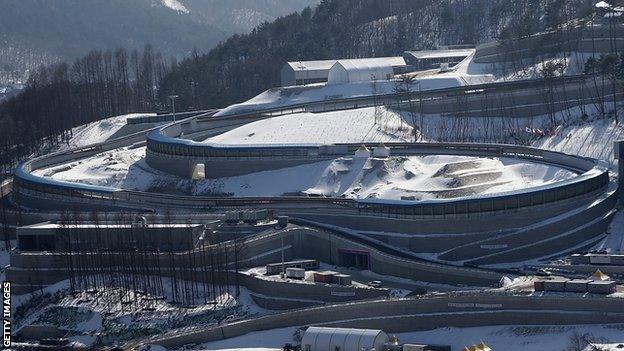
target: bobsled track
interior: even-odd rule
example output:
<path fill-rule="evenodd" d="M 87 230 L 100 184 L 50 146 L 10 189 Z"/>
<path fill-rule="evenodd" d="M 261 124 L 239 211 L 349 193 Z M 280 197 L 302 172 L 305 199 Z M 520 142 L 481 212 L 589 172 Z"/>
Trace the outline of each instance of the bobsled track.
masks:
<path fill-rule="evenodd" d="M 577 173 L 575 178 L 518 191 L 452 199 L 419 201 L 291 196 L 257 197 L 207 197 L 144 192 L 60 181 L 31 174 L 35 170 L 78 160 L 120 148 L 146 146 L 146 161 L 151 168 L 188 179 L 197 165 L 203 164 L 209 177 L 249 173 L 330 159 L 352 154 L 362 144 L 221 146 L 195 142 L 264 118 L 307 111 L 315 112 L 341 110 L 403 101 L 405 97 L 394 95 L 354 98 L 243 112 L 215 118 L 215 111 L 200 113 L 160 127 L 152 128 L 100 143 L 35 158 L 17 166 L 12 181 L 2 182 L 2 193 L 11 192 L 11 199 L 22 210 L 8 213 L 9 217 L 32 221 L 58 218 L 60 209 L 86 213 L 93 210 L 151 212 L 161 218 L 217 218 L 225 211 L 238 208 L 268 209 L 291 218 L 291 225 L 284 231 L 275 230 L 246 240 L 248 256 L 242 259 L 250 267 L 278 261 L 283 239 L 289 258 L 313 258 L 340 265 L 344 253 L 368 254 L 369 269 L 373 272 L 423 281 L 457 285 L 491 286 L 496 284 L 504 272 L 487 265 L 519 262 L 558 255 L 588 247 L 603 238 L 615 210 L 617 186 L 609 178 L 608 165 L 602 161 L 524 146 L 464 143 L 386 143 L 393 156 L 447 155 L 512 158 L 555 166 Z M 394 301 L 380 300 L 302 309 L 211 328 L 176 330 L 164 336 L 144 341 L 170 346 L 227 338 L 258 330 L 312 324 L 383 328 L 389 332 L 435 328 L 440 325 L 469 326 L 494 324 L 624 323 L 623 300 L 603 298 L 558 299 L 546 297 L 484 295 L 446 295 Z M 425 92 L 419 97 L 427 111 L 457 113 L 463 107 L 477 114 L 478 97 L 487 94 L 501 106 L 487 108 L 508 111 L 506 104 L 518 103 L 516 93 L 528 100 L 538 101 L 539 87 L 564 85 L 580 87 L 584 84 L 578 76 L 547 82 L 540 80 L 451 88 Z M 67 278 L 63 253 L 25 253 L 15 252 L 6 273 L 16 292 L 33 291 Z M 244 277 L 241 284 L 278 309 L 304 307 L 290 297 L 294 288 L 307 302 L 331 303 L 373 298 L 372 293 L 353 292 L 334 294 L 335 288 L 296 290 L 298 284 L 283 285 Z M 590 92 L 581 93 L 585 99 L 561 100 L 555 105 L 531 107 L 538 109 L 562 108 L 593 101 Z M 193 280 L 198 271 L 194 269 L 185 273 Z M 504 99 L 512 92 L 515 97 Z"/>
<path fill-rule="evenodd" d="M 529 296 L 507 295 L 503 293 L 492 293 L 458 292 L 451 294 L 404 299 L 364 301 L 295 310 L 211 327 L 189 328 L 173 330 L 165 334 L 127 344 L 124 348 L 129 350 L 145 344 L 154 344 L 171 347 L 221 340 L 259 331 L 281 328 L 296 327 L 313 325 L 324 326 L 381 329 L 389 333 L 398 333 L 449 327 L 472 327 L 494 325 L 543 325 L 610 324 L 624 322 L 624 299 L 616 298 Z"/>
<path fill-rule="evenodd" d="M 189 179 L 196 165 L 203 164 L 209 177 L 249 173 L 329 159 L 351 154 L 362 144 L 308 145 L 279 145 L 221 146 L 194 142 L 260 119 L 304 111 L 331 111 L 372 105 L 384 99 L 400 100 L 404 98 L 395 94 L 375 98 L 363 97 L 275 108 L 217 117 L 210 111 L 159 127 L 89 146 L 39 157 L 21 164 L 15 171 L 13 185 L 13 200 L 25 208 L 41 210 L 76 209 L 83 211 L 97 209 L 127 209 L 157 212 L 218 212 L 233 208 L 263 208 L 304 221 L 309 224 L 355 232 L 363 239 L 416 254 L 421 253 L 440 262 L 449 262 L 459 265 L 479 265 L 515 262 L 556 255 L 571 250 L 589 246 L 602 238 L 614 213 L 616 187 L 609 179 L 608 166 L 602 161 L 524 146 L 468 143 L 387 143 L 392 155 L 457 155 L 481 157 L 505 157 L 555 166 L 575 172 L 577 176 L 568 180 L 518 191 L 452 199 L 417 201 L 401 201 L 378 199 L 352 199 L 341 197 L 276 196 L 272 197 L 214 197 L 179 195 L 137 191 L 65 182 L 32 175 L 33 170 L 81 159 L 126 146 L 135 147 L 147 144 L 146 161 L 151 168 Z M 422 100 L 431 107 L 454 103 L 458 95 L 477 96 L 479 91 L 496 91 L 540 94 L 538 86 L 545 84 L 553 85 L 553 81 L 532 80 L 453 88 L 429 91 Z M 568 77 L 556 81 L 569 87 L 585 83 L 578 77 Z M 580 102 L 566 101 L 566 107 Z"/>

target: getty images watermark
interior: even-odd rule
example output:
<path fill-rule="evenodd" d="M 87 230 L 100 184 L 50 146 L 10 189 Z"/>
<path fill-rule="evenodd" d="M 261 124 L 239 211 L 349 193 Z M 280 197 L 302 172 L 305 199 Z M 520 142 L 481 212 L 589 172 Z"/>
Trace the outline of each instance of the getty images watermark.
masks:
<path fill-rule="evenodd" d="M 2 301 L 3 305 L 2 311 L 3 321 L 3 339 L 2 344 L 3 348 L 7 348 L 11 347 L 11 283 L 8 281 L 3 281 L 3 297 Z"/>

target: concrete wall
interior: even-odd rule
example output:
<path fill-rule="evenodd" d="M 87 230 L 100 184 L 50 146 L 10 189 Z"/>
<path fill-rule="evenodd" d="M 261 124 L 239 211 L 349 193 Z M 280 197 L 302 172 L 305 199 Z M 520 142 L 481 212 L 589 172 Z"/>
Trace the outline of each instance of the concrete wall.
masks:
<path fill-rule="evenodd" d="M 610 53 L 612 49 L 610 37 L 615 38 L 615 48 L 624 48 L 624 27 L 620 24 L 616 24 L 615 29 L 611 34 L 608 25 L 601 25 L 573 28 L 569 31 L 540 33 L 526 38 L 504 42 L 492 42 L 480 45 L 476 48 L 475 63 L 496 63 L 544 56 L 548 57 L 560 52 L 596 52 L 598 56 L 601 53 Z"/>
<path fill-rule="evenodd" d="M 449 296 L 394 300 L 362 302 L 306 309 L 252 319 L 212 328 L 198 328 L 194 330 L 174 331 L 160 337 L 153 338 L 148 342 L 168 347 L 225 339 L 245 334 L 250 332 L 280 328 L 316 325 L 324 325 L 381 329 L 390 333 L 426 330 L 449 326 L 464 327 L 491 325 L 532 325 L 551 324 L 555 325 L 620 323 L 624 322 L 624 299 L 608 298 L 500 296 L 492 295 L 470 296 Z"/>
<path fill-rule="evenodd" d="M 428 281 L 446 284 L 496 285 L 502 276 L 498 273 L 462 267 L 457 267 L 400 257 L 369 247 L 365 243 L 357 242 L 325 232 L 309 228 L 289 227 L 286 231 L 273 233 L 246 240 L 242 265 L 248 268 L 281 261 L 281 240 L 283 235 L 285 249 L 285 259 L 302 258 L 312 258 L 331 263 L 338 263 L 338 251 L 342 248 L 360 249 L 370 252 L 372 272 L 423 281 Z M 39 253 L 28 253 L 12 252 L 10 260 L 10 266 L 7 270 L 7 279 L 13 282 L 13 288 L 17 294 L 31 291 L 40 287 L 53 284 L 69 277 L 67 258 L 65 254 Z M 307 286 L 299 284 L 287 284 L 239 277 L 242 285 L 247 286 L 253 291 L 266 296 L 288 298 L 294 292 L 302 299 L 324 301 L 344 301 L 356 299 L 366 299 L 387 294 L 386 289 L 356 289 L 332 285 L 321 285 Z M 168 275 L 168 254 L 164 253 L 160 255 L 150 255 L 149 267 L 160 266 L 163 274 Z M 96 260 L 83 260 L 84 267 L 94 264 L 114 267 L 120 260 L 113 255 Z M 200 279 L 199 270 L 192 274 L 188 272 L 182 274 L 188 279 Z M 201 252 L 195 254 L 196 262 L 201 262 Z M 354 295 L 342 296 L 341 292 L 354 292 Z M 180 254 L 180 259 L 185 259 L 188 254 Z M 84 274 L 89 274 L 93 271 L 87 270 Z M 155 260 L 162 260 L 159 265 Z"/>
<path fill-rule="evenodd" d="M 235 176 L 258 172 L 292 167 L 310 163 L 319 162 L 330 159 L 327 157 L 307 157 L 284 159 L 245 159 L 241 158 L 237 159 L 223 158 L 198 158 L 179 157 L 158 153 L 148 149 L 146 152 L 146 162 L 153 168 L 160 170 L 166 169 L 166 172 L 187 179 L 191 178 L 194 169 L 197 164 L 205 164 L 205 177 L 210 179 Z"/>

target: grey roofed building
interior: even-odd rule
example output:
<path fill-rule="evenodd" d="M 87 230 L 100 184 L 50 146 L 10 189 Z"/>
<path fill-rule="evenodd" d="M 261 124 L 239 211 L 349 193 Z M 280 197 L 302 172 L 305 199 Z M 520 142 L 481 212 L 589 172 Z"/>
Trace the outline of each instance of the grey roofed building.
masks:
<path fill-rule="evenodd" d="M 326 82 L 331 68 L 338 60 L 315 60 L 313 61 L 301 61 L 287 62 L 281 70 L 281 85 L 285 86 L 302 85 L 316 83 Z"/>
<path fill-rule="evenodd" d="M 417 70 L 425 70 L 439 68 L 441 63 L 447 63 L 451 66 L 455 65 L 463 60 L 467 57 L 475 52 L 475 49 L 469 48 L 463 48 L 461 49 L 424 50 L 418 51 L 405 51 L 403 56 L 408 65 L 412 66 Z"/>

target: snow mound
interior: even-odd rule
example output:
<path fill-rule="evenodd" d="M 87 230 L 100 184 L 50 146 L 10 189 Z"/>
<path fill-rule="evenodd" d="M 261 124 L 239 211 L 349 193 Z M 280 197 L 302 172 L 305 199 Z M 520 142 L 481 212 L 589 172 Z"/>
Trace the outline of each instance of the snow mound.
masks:
<path fill-rule="evenodd" d="M 483 158 L 463 156 L 423 156 L 372 158 L 343 157 L 309 164 L 233 177 L 195 181 L 177 178 L 151 169 L 144 161 L 145 147 L 139 148 L 124 148 L 96 155 L 90 158 L 35 171 L 36 175 L 49 177 L 59 180 L 133 190 L 215 196 L 270 196 L 293 195 L 340 196 L 359 199 L 419 200 L 456 198 L 524 189 L 570 179 L 577 175 L 573 172 L 555 167 L 513 159 L 501 158 Z"/>
<path fill-rule="evenodd" d="M 104 119 L 77 127 L 72 129 L 72 136 L 68 143 L 62 146 L 61 149 L 62 150 L 86 146 L 92 144 L 106 141 L 123 127 L 126 125 L 127 119 L 133 117 L 153 116 L 157 114 L 140 114 L 137 113 L 133 114 L 129 114 L 116 116 Z"/>
<path fill-rule="evenodd" d="M 224 144 L 276 144 L 299 143 L 318 143 L 322 144 L 341 143 L 374 142 L 390 142 L 409 141 L 413 129 L 400 113 L 381 107 L 375 107 L 357 109 L 316 114 L 312 113 L 301 113 L 270 118 L 250 123 L 225 133 L 209 138 L 205 142 Z"/>
<path fill-rule="evenodd" d="M 180 1 L 176 0 L 162 0 L 162 4 L 166 7 L 177 12 L 182 13 L 188 14 L 190 12 L 189 11 Z"/>

